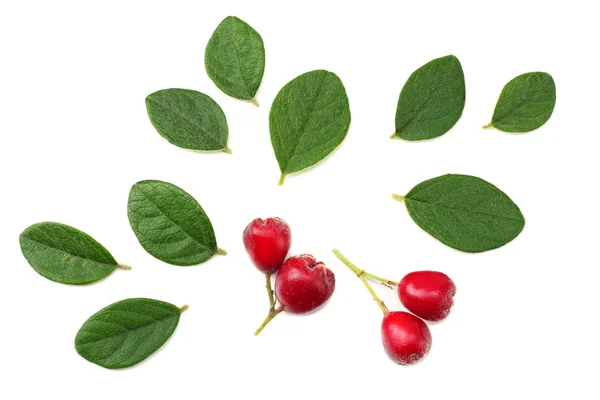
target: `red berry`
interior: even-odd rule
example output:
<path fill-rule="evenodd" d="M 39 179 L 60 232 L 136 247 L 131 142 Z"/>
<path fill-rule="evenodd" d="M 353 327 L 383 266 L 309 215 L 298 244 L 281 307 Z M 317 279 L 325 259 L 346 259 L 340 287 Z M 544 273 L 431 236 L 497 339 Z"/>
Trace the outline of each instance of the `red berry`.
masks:
<path fill-rule="evenodd" d="M 288 258 L 282 266 L 277 275 L 275 286 L 275 293 L 284 310 L 293 313 L 305 313 L 313 310 L 325 303 L 331 296 L 334 290 L 335 284 L 335 277 L 332 271 L 326 268 L 325 264 L 321 262 L 317 262 L 313 256 L 307 254 Z"/>
<path fill-rule="evenodd" d="M 453 304 L 453 297 L 456 292 L 456 287 L 453 281 L 446 275 L 440 272 L 432 271 L 416 271 L 408 274 L 399 282 L 398 293 L 402 304 L 410 311 L 421 318 L 432 321 L 438 321 L 444 319 L 448 314 Z"/>
<path fill-rule="evenodd" d="M 387 313 L 384 317 L 381 328 L 383 345 L 388 356 L 395 362 L 403 365 L 410 364 L 420 359 L 426 355 L 431 347 L 432 339 L 430 331 L 424 321 L 417 317 L 406 312 L 399 311 Z"/>
<path fill-rule="evenodd" d="M 243 240 L 246 250 L 255 266 L 261 271 L 265 273 L 271 273 L 277 271 L 283 263 L 291 245 L 291 231 L 289 226 L 286 222 L 279 218 L 268 218 L 264 221 L 258 217 L 250 223 L 245 229 L 243 233 Z"/>

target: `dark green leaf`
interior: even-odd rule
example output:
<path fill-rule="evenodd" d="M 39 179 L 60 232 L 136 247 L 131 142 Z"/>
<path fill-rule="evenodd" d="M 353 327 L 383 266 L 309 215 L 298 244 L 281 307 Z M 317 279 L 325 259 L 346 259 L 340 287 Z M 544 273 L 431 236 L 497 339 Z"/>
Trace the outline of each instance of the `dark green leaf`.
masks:
<path fill-rule="evenodd" d="M 202 93 L 191 90 L 174 88 L 161 90 L 151 94 L 146 97 L 147 112 L 153 125 L 160 135 L 176 146 L 187 149 L 209 151 L 221 150 L 228 153 L 232 151 L 227 147 L 228 133 L 228 127 L 225 115 L 219 105 L 210 97 Z"/>
<path fill-rule="evenodd" d="M 317 70 L 302 74 L 284 86 L 277 95 L 270 110 L 269 123 L 272 144 L 281 172 L 280 185 L 286 175 L 303 170 L 319 162 L 332 152 L 344 139 L 348 131 L 351 119 L 348 98 L 343 84 L 336 74 L 323 70 Z"/>
<path fill-rule="evenodd" d="M 255 105 L 259 105 L 254 98 L 261 83 L 265 65 L 265 52 L 262 38 L 253 28 L 237 17 L 229 16 L 222 21 L 216 29 L 208 42 L 205 53 L 205 67 L 208 75 L 221 90 L 228 95 L 238 99 L 252 101 Z"/>
<path fill-rule="evenodd" d="M 141 298 L 131 298 L 114 303 L 104 308 L 93 315 L 83 324 L 76 336 L 75 341 L 76 351 L 85 359 L 100 366 L 111 369 L 126 368 L 141 362 L 161 347 L 172 335 L 178 324 L 181 312 L 185 310 L 187 305 L 180 309 L 171 304 L 156 300 Z"/>
<path fill-rule="evenodd" d="M 503 89 L 495 108 L 491 123 L 483 127 L 486 128 L 493 127 L 506 132 L 528 132 L 538 128 L 548 121 L 553 111 L 556 100 L 556 89 L 552 76 L 544 72 L 532 72 L 520 75 L 508 82 Z"/>
<path fill-rule="evenodd" d="M 398 137 L 406 140 L 413 141 L 429 139 L 441 136 L 453 127 L 462 115 L 465 103 L 465 84 L 463 72 L 460 62 L 455 56 L 450 55 L 445 57 L 434 59 L 413 72 L 402 89 L 399 97 L 395 119 L 396 131 L 392 138 Z"/>
<path fill-rule="evenodd" d="M 128 204 L 128 215 L 131 226 L 139 241 L 146 251 L 158 259 L 170 264 L 184 266 L 195 265 L 206 261 L 212 257 L 215 253 L 224 254 L 224 250 L 218 249 L 213 227 L 208 217 L 200 205 L 192 196 L 176 186 L 166 182 L 151 180 L 137 182 L 131 189 Z"/>
<path fill-rule="evenodd" d="M 111 274 L 119 265 L 110 253 L 103 246 L 90 236 L 83 232 L 70 226 L 54 222 L 43 222 L 32 225 L 23 231 L 19 237 L 22 253 L 36 272 L 50 280 L 61 283 L 79 285 L 88 284 L 104 278 Z"/>
<path fill-rule="evenodd" d="M 514 239 L 524 228 L 525 220 L 519 208 L 508 196 L 495 186 L 479 178 L 466 175 L 447 174 L 423 182 L 417 185 L 404 197 L 395 195 L 395 199 L 404 200 L 410 216 L 421 228 L 443 243 L 458 250 L 475 253 L 494 249 L 502 246 Z"/>

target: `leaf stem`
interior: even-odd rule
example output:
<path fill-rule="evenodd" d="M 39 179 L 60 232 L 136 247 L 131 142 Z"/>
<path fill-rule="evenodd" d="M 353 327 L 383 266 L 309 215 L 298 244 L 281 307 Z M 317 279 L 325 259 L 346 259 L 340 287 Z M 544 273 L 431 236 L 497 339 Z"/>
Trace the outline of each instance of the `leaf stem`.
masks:
<path fill-rule="evenodd" d="M 389 310 L 383 301 L 377 296 L 375 292 L 371 286 L 365 278 L 366 273 L 351 262 L 336 249 L 333 249 L 333 253 L 347 266 L 356 274 L 363 283 L 367 289 L 370 293 L 373 299 L 378 305 L 384 314 L 385 316 L 389 311 Z"/>
<path fill-rule="evenodd" d="M 226 255 L 227 253 L 227 251 L 223 249 L 219 248 L 217 248 L 216 253 L 219 255 Z"/>
<path fill-rule="evenodd" d="M 392 199 L 396 200 L 397 201 L 404 202 L 405 200 L 405 196 L 396 194 L 392 194 Z"/>
<path fill-rule="evenodd" d="M 271 320 L 284 310 L 283 306 L 280 306 L 279 308 L 273 309 L 270 310 L 267 316 L 263 322 L 256 331 L 254 335 L 256 336 L 260 334 L 261 332 Z"/>
<path fill-rule="evenodd" d="M 492 123 L 490 123 L 488 124 L 483 126 L 483 129 L 486 129 L 493 128 L 493 127 Z"/>
<path fill-rule="evenodd" d="M 255 99 L 257 98 L 253 98 L 249 100 L 254 106 L 259 107 L 259 104 L 257 100 Z"/>
<path fill-rule="evenodd" d="M 124 270 L 131 270 L 132 268 L 131 266 L 124 264 L 118 263 L 117 266 L 117 268 Z"/>
<path fill-rule="evenodd" d="M 183 306 L 179 308 L 180 313 L 182 313 L 188 309 L 189 307 L 189 305 L 183 305 Z"/>
<path fill-rule="evenodd" d="M 397 133 L 395 131 L 390 137 L 390 139 L 396 139 L 399 137 L 395 134 Z"/>
<path fill-rule="evenodd" d="M 285 174 L 282 173 L 280 176 L 278 183 L 278 185 L 283 185 L 285 177 Z"/>
<path fill-rule="evenodd" d="M 226 146 L 227 147 L 225 147 L 222 149 L 220 150 L 228 154 L 232 154 L 232 152 L 230 148 Z"/>

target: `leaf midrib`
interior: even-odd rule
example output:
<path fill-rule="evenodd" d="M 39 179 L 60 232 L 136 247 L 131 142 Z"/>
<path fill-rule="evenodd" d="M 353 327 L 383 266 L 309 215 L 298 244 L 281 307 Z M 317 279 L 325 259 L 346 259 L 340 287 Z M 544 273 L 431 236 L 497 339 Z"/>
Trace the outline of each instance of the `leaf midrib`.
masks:
<path fill-rule="evenodd" d="M 297 132 L 299 132 L 297 139 L 294 143 L 292 148 L 287 159 L 285 166 L 281 168 L 282 172 L 286 172 L 288 166 L 302 138 L 306 132 L 305 131 L 307 125 L 310 118 L 314 112 L 316 107 L 316 101 L 321 94 L 324 83 L 328 75 L 325 73 L 319 85 L 315 94 L 311 99 L 309 110 L 306 115 L 303 121 L 300 128 Z"/>
<path fill-rule="evenodd" d="M 517 219 L 505 216 L 501 216 L 492 214 L 488 214 L 481 212 L 469 210 L 464 210 L 438 204 L 420 200 L 413 199 L 415 198 L 406 197 L 405 200 L 423 204 L 433 207 L 437 207 L 447 209 L 458 212 L 480 215 L 497 218 L 504 219 L 516 222 L 524 222 L 524 219 Z"/>
<path fill-rule="evenodd" d="M 175 115 L 179 118 L 189 123 L 193 126 L 199 130 L 203 137 L 214 144 L 214 145 L 223 147 L 223 145 L 210 135 L 204 128 L 199 125 L 192 119 L 188 118 L 184 115 L 180 113 L 173 110 L 173 109 L 166 106 L 154 99 L 150 98 L 149 101 L 152 102 L 163 109 Z"/>
<path fill-rule="evenodd" d="M 141 190 L 142 189 L 137 188 L 138 191 L 143 195 L 145 199 L 151 203 L 163 216 L 175 226 L 176 226 L 191 239 L 201 247 L 207 250 L 213 250 L 203 243 L 199 242 L 196 238 L 186 231 L 182 226 L 178 224 L 169 217 L 148 195 Z"/>
<path fill-rule="evenodd" d="M 89 258 L 85 258 L 81 256 L 76 255 L 63 250 L 56 247 L 51 246 L 45 243 L 27 236 L 21 236 L 25 239 L 34 242 L 43 246 L 49 249 L 55 250 L 81 260 L 86 261 L 93 262 L 98 264 L 110 266 L 115 267 L 115 269 L 118 264 L 119 263 L 111 264 Z"/>

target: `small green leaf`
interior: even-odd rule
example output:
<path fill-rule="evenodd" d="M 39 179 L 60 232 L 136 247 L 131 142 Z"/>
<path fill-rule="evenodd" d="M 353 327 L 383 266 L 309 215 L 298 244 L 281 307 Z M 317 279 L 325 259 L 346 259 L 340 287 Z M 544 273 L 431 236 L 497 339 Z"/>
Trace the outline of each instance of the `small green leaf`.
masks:
<path fill-rule="evenodd" d="M 398 137 L 410 141 L 431 139 L 442 135 L 451 129 L 461 117 L 464 108 L 466 92 L 463 70 L 459 61 L 453 54 L 429 62 L 413 72 L 402 89 L 399 97 L 395 120 L 396 131 L 391 138 Z"/>
<path fill-rule="evenodd" d="M 297 172 L 312 166 L 325 158 L 343 141 L 348 131 L 351 119 L 348 98 L 342 82 L 336 74 L 323 70 L 316 70 L 302 74 L 285 85 L 278 93 L 271 107 L 269 118 L 269 125 L 272 145 L 281 171 L 280 185 L 286 175 Z"/>
<path fill-rule="evenodd" d="M 128 215 L 130 224 L 142 247 L 149 253 L 156 258 L 170 264 L 182 266 L 196 265 L 204 262 L 211 258 L 215 253 L 224 254 L 224 250 L 218 249 L 213 227 L 208 217 L 200 205 L 192 196 L 173 184 L 155 180 L 137 182 L 131 189 L 128 204 Z"/>
<path fill-rule="evenodd" d="M 538 128 L 548 121 L 553 111 L 556 100 L 556 88 L 552 77 L 546 72 L 532 72 L 519 75 L 506 84 L 501 93 L 495 108 L 491 123 L 483 127 L 486 128 L 493 127 L 506 132 L 528 132 Z"/>
<path fill-rule="evenodd" d="M 228 127 L 225 115 L 219 105 L 210 97 L 202 93 L 193 90 L 172 88 L 161 90 L 151 94 L 146 97 L 147 112 L 151 122 L 160 135 L 176 146 L 187 149 L 207 151 L 214 151 L 219 150 L 228 153 L 232 151 L 227 147 L 228 133 Z"/>
<path fill-rule="evenodd" d="M 114 303 L 104 308 L 93 315 L 82 325 L 75 338 L 75 347 L 78 354 L 87 360 L 100 366 L 111 369 L 127 368 L 141 362 L 161 347 L 170 337 L 177 327 L 181 314 L 187 307 L 178 308 L 172 304 L 152 299 L 138 298 L 131 298 Z"/>
<path fill-rule="evenodd" d="M 125 269 L 130 267 L 119 265 L 110 253 L 103 246 L 90 236 L 83 232 L 70 226 L 54 222 L 42 222 L 30 226 L 22 232 L 19 239 L 22 252 L 26 259 L 36 272 L 50 280 L 65 284 L 82 285 L 91 283 L 102 279 L 108 276 L 119 266 Z"/>
<path fill-rule="evenodd" d="M 525 220 L 518 206 L 501 190 L 480 178 L 466 175 L 447 174 L 423 182 L 417 185 L 405 196 L 394 195 L 395 199 L 404 201 L 410 216 L 421 228 L 446 245 L 461 251 L 475 253 L 499 248 L 514 239 L 524 228 Z"/>
<path fill-rule="evenodd" d="M 262 81 L 265 64 L 265 53 L 263 41 L 260 35 L 245 22 L 234 16 L 229 16 L 222 21 L 216 29 L 208 42 L 205 53 L 205 67 L 208 75 L 218 88 L 228 95 L 238 99 L 251 101 L 254 105 L 259 105 L 254 98 Z"/>

